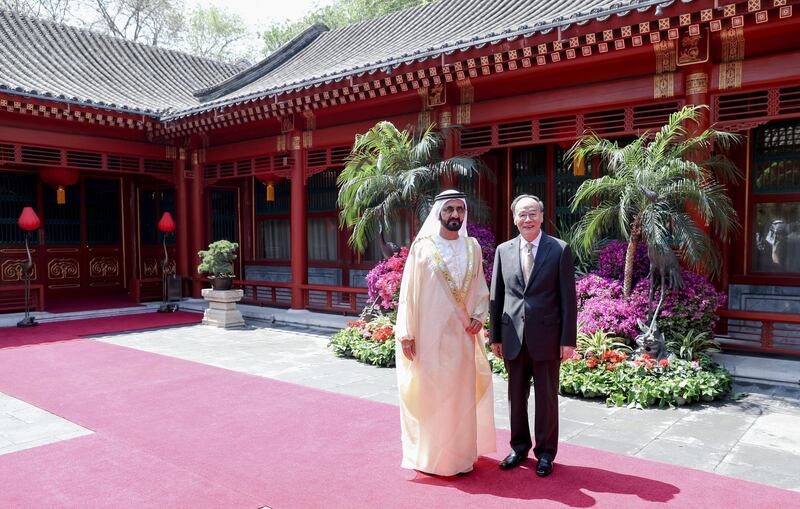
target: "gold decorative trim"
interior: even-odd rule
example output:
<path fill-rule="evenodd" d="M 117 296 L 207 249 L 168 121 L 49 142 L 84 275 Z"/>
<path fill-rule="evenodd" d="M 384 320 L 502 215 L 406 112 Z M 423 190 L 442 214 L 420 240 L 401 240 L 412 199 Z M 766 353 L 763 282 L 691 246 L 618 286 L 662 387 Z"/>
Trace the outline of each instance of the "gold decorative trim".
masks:
<path fill-rule="evenodd" d="M 294 150 L 300 150 L 301 148 L 301 137 L 299 136 L 292 136 L 291 143 L 291 149 Z"/>
<path fill-rule="evenodd" d="M 669 72 L 654 75 L 654 99 L 669 98 L 674 97 L 674 73 Z"/>
<path fill-rule="evenodd" d="M 450 126 L 452 122 L 452 113 L 449 111 L 443 111 L 440 115 L 440 119 L 439 124 L 441 128 L 446 128 Z"/>
<path fill-rule="evenodd" d="M 154 277 L 158 276 L 158 264 L 159 266 L 158 260 L 154 259 L 146 259 L 143 263 L 143 273 L 144 277 Z"/>
<path fill-rule="evenodd" d="M 419 112 L 417 120 L 417 125 L 419 130 L 422 131 L 428 127 L 432 123 L 431 112 L 426 110 Z"/>
<path fill-rule="evenodd" d="M 470 78 L 465 79 L 465 80 L 458 82 L 460 93 L 460 104 L 470 104 L 474 102 L 474 88 L 469 79 Z"/>
<path fill-rule="evenodd" d="M 116 259 L 109 257 L 96 257 L 91 259 L 89 266 L 89 274 L 91 278 L 110 277 L 119 277 L 119 264 Z"/>
<path fill-rule="evenodd" d="M 280 152 L 281 151 L 285 151 L 287 147 L 286 139 L 286 135 L 278 135 L 276 138 L 276 150 Z"/>
<path fill-rule="evenodd" d="M 303 111 L 303 115 L 305 119 L 305 124 L 306 130 L 310 131 L 316 129 L 316 119 L 315 115 L 313 111 Z"/>
<path fill-rule="evenodd" d="M 65 279 L 80 279 L 80 269 L 78 260 L 71 258 L 56 258 L 48 261 L 48 277 L 50 280 Z"/>
<path fill-rule="evenodd" d="M 707 93 L 708 89 L 708 75 L 705 73 L 694 73 L 687 76 L 686 83 L 686 95 L 698 95 Z"/>
<path fill-rule="evenodd" d="M 673 72 L 676 68 L 676 58 L 675 45 L 672 40 L 666 40 L 653 44 L 656 60 L 655 67 L 656 73 Z"/>
<path fill-rule="evenodd" d="M 466 298 L 473 279 L 474 257 L 474 244 L 467 238 L 463 238 L 466 244 L 467 258 L 467 267 L 462 285 L 459 287 L 456 283 L 441 255 L 435 242 L 432 237 L 426 237 L 433 249 L 432 254 L 435 269 L 445 281 L 450 293 L 455 301 L 459 306 L 464 307 L 466 303 Z"/>
<path fill-rule="evenodd" d="M 303 148 L 311 148 L 313 145 L 313 131 L 303 131 L 302 136 L 302 144 Z"/>
<path fill-rule="evenodd" d="M 742 79 L 742 69 L 743 61 L 734 61 L 732 62 L 724 62 L 719 65 L 719 89 L 722 90 L 741 87 Z"/>
<path fill-rule="evenodd" d="M 693 35 L 685 35 L 680 38 L 680 48 L 676 49 L 676 62 L 677 66 L 684 66 L 707 62 L 710 57 L 710 38 L 706 29 L 704 29 Z"/>
<path fill-rule="evenodd" d="M 446 87 L 441 83 L 435 85 L 428 89 L 427 96 L 427 107 L 430 108 L 444 105 L 446 102 Z"/>
<path fill-rule="evenodd" d="M 3 261 L 0 270 L 2 274 L 2 281 L 7 282 L 15 282 L 24 280 L 23 273 L 23 264 L 27 262 L 27 259 L 8 259 Z M 37 269 L 35 261 L 31 271 L 31 280 L 37 280 Z"/>
<path fill-rule="evenodd" d="M 287 133 L 294 130 L 294 114 L 289 114 L 291 115 L 284 116 L 280 118 L 281 126 L 281 133 Z"/>
<path fill-rule="evenodd" d="M 456 124 L 461 125 L 469 125 L 471 122 L 471 104 L 465 104 L 457 106 L 456 111 Z"/>
<path fill-rule="evenodd" d="M 722 62 L 730 62 L 743 59 L 745 54 L 744 46 L 745 42 L 744 37 L 744 31 L 742 27 L 731 27 L 724 29 L 720 32 L 722 50 L 721 55 Z"/>

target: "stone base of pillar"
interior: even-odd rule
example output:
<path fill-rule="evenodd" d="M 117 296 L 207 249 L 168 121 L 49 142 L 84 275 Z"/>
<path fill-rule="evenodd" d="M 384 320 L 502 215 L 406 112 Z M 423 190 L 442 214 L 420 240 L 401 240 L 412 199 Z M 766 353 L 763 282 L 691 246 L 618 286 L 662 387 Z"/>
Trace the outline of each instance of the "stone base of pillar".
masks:
<path fill-rule="evenodd" d="M 209 307 L 205 312 L 202 324 L 214 326 L 228 329 L 245 327 L 245 322 L 240 311 L 236 307 L 236 303 L 242 299 L 244 293 L 242 289 L 221 291 L 210 289 L 202 289 L 202 295 L 205 300 L 209 302 Z"/>

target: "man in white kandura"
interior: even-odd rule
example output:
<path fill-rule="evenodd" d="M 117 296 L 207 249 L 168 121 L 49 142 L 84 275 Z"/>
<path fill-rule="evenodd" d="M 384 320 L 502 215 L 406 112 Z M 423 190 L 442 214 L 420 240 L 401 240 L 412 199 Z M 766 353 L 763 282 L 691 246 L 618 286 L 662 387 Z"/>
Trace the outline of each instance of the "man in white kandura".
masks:
<path fill-rule="evenodd" d="M 485 353 L 483 325 L 488 313 L 489 293 L 483 272 L 481 248 L 476 239 L 466 236 L 467 207 L 464 194 L 451 190 L 438 194 L 431 211 L 411 247 L 402 278 L 395 335 L 398 340 L 396 353 L 403 451 L 402 467 L 442 476 L 469 473 L 479 455 L 496 451 L 491 370 Z"/>

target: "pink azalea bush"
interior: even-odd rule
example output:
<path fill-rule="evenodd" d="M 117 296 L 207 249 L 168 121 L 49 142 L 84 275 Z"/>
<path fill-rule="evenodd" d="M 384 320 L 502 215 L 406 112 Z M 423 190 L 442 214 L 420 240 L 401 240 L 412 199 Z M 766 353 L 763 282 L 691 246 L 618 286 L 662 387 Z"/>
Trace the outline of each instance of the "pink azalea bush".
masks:
<path fill-rule="evenodd" d="M 390 310 L 396 309 L 398 302 L 400 286 L 405 265 L 409 252 L 409 247 L 402 247 L 400 252 L 387 259 L 381 261 L 367 274 L 366 278 L 368 286 L 368 296 L 371 301 L 380 295 L 380 305 L 383 309 Z"/>

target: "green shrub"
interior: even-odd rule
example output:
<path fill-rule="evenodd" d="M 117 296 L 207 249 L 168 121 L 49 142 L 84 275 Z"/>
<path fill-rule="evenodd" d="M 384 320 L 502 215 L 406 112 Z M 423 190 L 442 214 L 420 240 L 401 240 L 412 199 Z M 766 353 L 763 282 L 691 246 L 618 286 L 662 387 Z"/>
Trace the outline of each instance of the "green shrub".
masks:
<path fill-rule="evenodd" d="M 671 339 L 666 342 L 667 349 L 675 354 L 680 358 L 687 361 L 698 360 L 700 354 L 706 354 L 714 352 L 719 352 L 721 349 L 719 343 L 707 332 L 698 332 L 694 330 L 690 330 L 687 334 Z"/>
<path fill-rule="evenodd" d="M 700 361 L 688 361 L 678 358 L 658 362 L 644 355 L 631 361 L 616 362 L 610 369 L 605 363 L 592 363 L 590 359 L 574 358 L 562 364 L 560 374 L 560 385 L 562 393 L 576 395 L 589 398 L 605 398 L 608 405 L 626 406 L 640 408 L 652 406 L 679 406 L 700 401 L 710 401 L 720 398 L 730 391 L 732 384 L 732 378 L 729 372 L 703 355 Z"/>
<path fill-rule="evenodd" d="M 370 321 L 360 320 L 348 322 L 348 327 L 338 332 L 330 338 L 329 344 L 335 355 L 342 357 L 351 357 L 368 364 L 386 367 L 395 367 L 395 341 L 393 321 L 393 316 L 382 315 Z"/>

